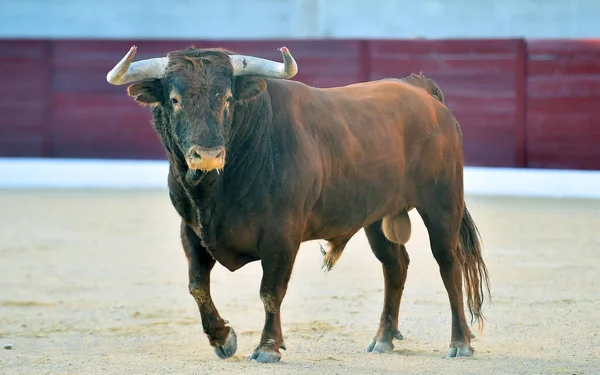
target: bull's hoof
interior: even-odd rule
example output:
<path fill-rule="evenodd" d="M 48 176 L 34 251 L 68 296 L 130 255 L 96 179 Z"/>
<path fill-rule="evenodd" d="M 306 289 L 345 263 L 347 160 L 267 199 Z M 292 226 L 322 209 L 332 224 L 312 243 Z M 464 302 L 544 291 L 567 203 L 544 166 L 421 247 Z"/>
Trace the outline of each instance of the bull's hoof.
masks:
<path fill-rule="evenodd" d="M 472 348 L 469 344 L 458 342 L 454 342 L 450 347 L 446 356 L 446 358 L 470 357 L 472 357 L 474 352 Z"/>
<path fill-rule="evenodd" d="M 374 338 L 364 351 L 367 353 L 388 353 L 393 351 L 394 347 L 392 340 L 387 341 L 381 340 L 377 340 L 377 338 Z M 397 329 L 392 337 L 398 340 L 402 340 L 403 336 Z"/>
<path fill-rule="evenodd" d="M 255 360 L 259 363 L 276 363 L 280 361 L 282 355 L 278 351 L 272 350 L 263 349 L 259 347 L 254 352 L 249 358 L 248 360 Z"/>
<path fill-rule="evenodd" d="M 229 358 L 233 356 L 237 350 L 237 336 L 232 327 L 228 327 L 229 333 L 226 341 L 224 345 L 220 346 L 214 346 L 214 350 L 217 356 L 221 359 L 225 359 Z"/>
<path fill-rule="evenodd" d="M 367 353 L 388 353 L 393 351 L 394 347 L 394 346 L 392 342 L 388 342 L 378 341 L 374 338 L 364 351 Z"/>

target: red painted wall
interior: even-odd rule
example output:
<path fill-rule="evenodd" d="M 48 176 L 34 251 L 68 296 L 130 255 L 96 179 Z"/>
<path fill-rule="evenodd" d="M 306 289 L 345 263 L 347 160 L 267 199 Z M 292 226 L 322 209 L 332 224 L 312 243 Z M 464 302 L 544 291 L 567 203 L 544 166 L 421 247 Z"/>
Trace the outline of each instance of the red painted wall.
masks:
<path fill-rule="evenodd" d="M 69 40 L 48 41 L 0 40 L 0 156 L 90 157 L 107 158 L 164 159 L 164 153 L 150 123 L 149 109 L 141 108 L 125 95 L 125 87 L 112 86 L 105 81 L 105 75 L 133 44 L 139 45 L 137 58 L 153 57 L 194 44 L 198 47 L 225 47 L 239 52 L 277 60 L 281 59 L 278 47 L 285 45 L 291 49 L 301 69 L 295 79 L 321 88 L 387 77 L 402 77 L 418 71 L 436 80 L 446 95 L 448 106 L 453 110 L 463 129 L 466 164 L 485 166 L 600 169 L 600 110 L 600 47 L 600 41 L 555 40 L 551 41 L 499 40 L 396 40 L 374 41 L 357 40 L 289 41 L 127 41 Z"/>

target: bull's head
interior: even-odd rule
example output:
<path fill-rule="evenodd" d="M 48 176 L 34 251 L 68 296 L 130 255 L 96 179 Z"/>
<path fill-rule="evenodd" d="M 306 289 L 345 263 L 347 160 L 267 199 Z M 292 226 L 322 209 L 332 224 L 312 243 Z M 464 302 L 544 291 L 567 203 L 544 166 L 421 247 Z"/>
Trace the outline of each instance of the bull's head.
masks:
<path fill-rule="evenodd" d="M 233 118 L 235 103 L 252 98 L 261 93 L 267 87 L 263 78 L 274 78 L 289 79 L 297 73 L 297 64 L 286 47 L 280 49 L 284 62 L 280 63 L 255 57 L 231 54 L 222 50 L 202 50 L 192 49 L 171 52 L 165 57 L 155 58 L 132 62 L 138 47 L 133 46 L 120 62 L 107 75 L 107 82 L 116 85 L 122 85 L 133 82 L 138 82 L 128 87 L 128 94 L 141 104 L 159 106 L 169 114 L 169 133 L 184 158 L 190 170 L 200 171 L 222 170 L 225 164 L 226 143 Z"/>

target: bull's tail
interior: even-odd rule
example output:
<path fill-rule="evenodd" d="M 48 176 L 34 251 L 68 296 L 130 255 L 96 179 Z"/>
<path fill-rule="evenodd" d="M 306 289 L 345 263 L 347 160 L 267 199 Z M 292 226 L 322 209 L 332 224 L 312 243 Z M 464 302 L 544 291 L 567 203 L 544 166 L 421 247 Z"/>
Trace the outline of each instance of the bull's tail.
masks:
<path fill-rule="evenodd" d="M 486 291 L 491 301 L 490 283 L 487 268 L 482 257 L 482 250 L 480 234 L 469 212 L 465 206 L 459 234 L 460 251 L 462 252 L 463 266 L 463 275 L 467 300 L 467 304 L 471 317 L 471 323 L 477 321 L 479 331 L 483 330 L 484 318 L 482 311 L 482 307 L 484 300 L 484 294 Z"/>

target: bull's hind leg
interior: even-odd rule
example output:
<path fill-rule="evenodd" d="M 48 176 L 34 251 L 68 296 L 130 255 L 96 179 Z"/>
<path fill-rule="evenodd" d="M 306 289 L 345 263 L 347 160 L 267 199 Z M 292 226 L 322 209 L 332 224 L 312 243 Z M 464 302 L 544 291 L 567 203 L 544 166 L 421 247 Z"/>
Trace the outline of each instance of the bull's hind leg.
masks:
<path fill-rule="evenodd" d="M 227 322 L 222 319 L 217 310 L 213 302 L 210 291 L 210 273 L 215 264 L 215 261 L 202 245 L 200 240 L 189 226 L 182 222 L 181 227 L 181 239 L 184 250 L 188 260 L 189 270 L 189 291 L 196 301 L 201 317 L 203 329 L 208 338 L 210 343 L 218 357 L 223 359 L 231 357 L 237 351 L 237 339 L 234 330 L 230 327 L 225 326 Z"/>
<path fill-rule="evenodd" d="M 450 186 L 438 181 L 436 187 L 423 198 L 421 204 L 416 207 L 428 231 L 432 252 L 438 264 L 441 276 L 449 299 L 452 319 L 451 341 L 447 357 L 456 357 L 472 356 L 473 350 L 470 344 L 471 333 L 466 320 L 463 304 L 462 281 L 462 254 L 459 247 L 459 234 L 464 204 L 461 194 L 456 194 Z"/>
<path fill-rule="evenodd" d="M 390 352 L 394 349 L 393 340 L 395 338 L 401 340 L 403 337 L 398 328 L 398 320 L 400 303 L 407 275 L 407 271 L 409 264 L 409 257 L 404 244 L 398 244 L 390 242 L 383 233 L 381 220 L 374 223 L 364 228 L 371 248 L 375 255 L 382 264 L 384 279 L 384 300 L 383 309 L 381 315 L 379 328 L 373 340 L 366 348 L 366 352 L 377 352 L 379 353 Z"/>

